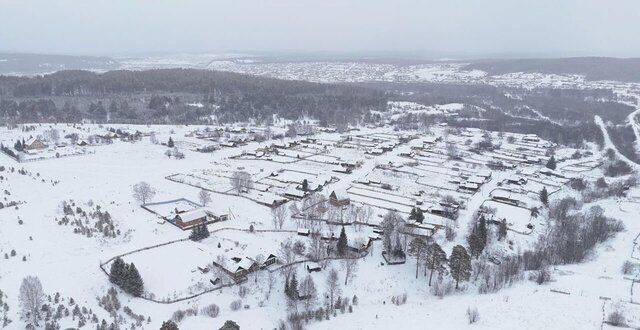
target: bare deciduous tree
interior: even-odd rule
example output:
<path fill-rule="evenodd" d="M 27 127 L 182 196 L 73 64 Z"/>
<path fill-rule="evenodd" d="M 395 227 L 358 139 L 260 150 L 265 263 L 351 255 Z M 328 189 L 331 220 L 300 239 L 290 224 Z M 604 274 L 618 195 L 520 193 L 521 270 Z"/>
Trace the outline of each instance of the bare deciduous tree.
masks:
<path fill-rule="evenodd" d="M 199 192 L 198 198 L 199 197 L 200 204 L 204 206 L 211 202 L 211 196 L 209 192 L 203 189 Z"/>
<path fill-rule="evenodd" d="M 249 173 L 244 171 L 237 171 L 232 175 L 231 179 L 231 183 L 234 190 L 239 194 L 252 188 L 253 188 L 253 182 Z"/>
<path fill-rule="evenodd" d="M 301 298 L 304 299 L 303 304 L 306 312 L 310 311 L 314 306 L 317 301 L 317 290 L 313 278 L 308 274 L 302 281 L 299 286 L 299 293 Z"/>
<path fill-rule="evenodd" d="M 275 229 L 282 229 L 283 225 L 286 220 L 288 216 L 288 212 L 287 208 L 283 205 L 277 207 L 272 209 L 272 213 L 273 221 Z"/>
<path fill-rule="evenodd" d="M 348 279 L 355 277 L 355 272 L 357 271 L 358 267 L 358 259 L 354 258 L 349 258 L 347 259 L 343 259 L 342 262 L 342 267 L 345 272 L 345 287 L 348 283 Z"/>
<path fill-rule="evenodd" d="M 20 294 L 19 298 L 22 309 L 23 317 L 32 322 L 35 327 L 39 326 L 38 322 L 41 318 L 40 311 L 42 306 L 45 301 L 45 295 L 39 278 L 34 276 L 28 276 L 24 278 L 20 287 Z"/>
<path fill-rule="evenodd" d="M 326 287 L 328 291 L 329 304 L 330 308 L 333 308 L 335 299 L 340 297 L 341 293 L 341 289 L 339 284 L 338 273 L 333 267 L 329 272 L 329 274 L 326 280 Z"/>
<path fill-rule="evenodd" d="M 152 199 L 156 192 L 156 190 L 147 183 L 145 182 L 141 182 L 139 183 L 134 185 L 133 188 L 133 197 L 142 204 L 144 205 L 145 204 Z"/>

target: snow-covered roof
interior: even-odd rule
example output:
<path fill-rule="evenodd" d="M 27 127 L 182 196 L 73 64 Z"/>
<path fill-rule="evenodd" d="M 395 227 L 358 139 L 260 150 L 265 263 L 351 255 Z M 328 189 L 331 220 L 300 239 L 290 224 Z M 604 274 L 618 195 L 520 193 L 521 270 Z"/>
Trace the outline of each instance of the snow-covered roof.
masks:
<path fill-rule="evenodd" d="M 336 199 L 339 200 L 348 200 L 349 198 L 349 196 L 347 190 L 343 188 L 341 188 L 333 191 L 332 194 L 335 195 Z"/>
<path fill-rule="evenodd" d="M 241 257 L 240 262 L 239 260 L 236 264 L 238 268 L 242 268 L 243 269 L 248 270 L 253 266 L 254 262 L 254 261 L 246 257 Z"/>
<path fill-rule="evenodd" d="M 189 211 L 183 212 L 178 214 L 183 222 L 187 222 L 203 218 L 206 218 L 208 215 L 208 211 L 202 208 L 198 209 L 194 209 Z"/>

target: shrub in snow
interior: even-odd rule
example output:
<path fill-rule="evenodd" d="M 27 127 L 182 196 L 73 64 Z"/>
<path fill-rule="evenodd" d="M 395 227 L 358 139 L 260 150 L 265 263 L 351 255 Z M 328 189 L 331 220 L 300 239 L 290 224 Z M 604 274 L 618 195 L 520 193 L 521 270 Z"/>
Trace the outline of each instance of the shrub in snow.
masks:
<path fill-rule="evenodd" d="M 633 263 L 627 260 L 623 264 L 621 270 L 624 275 L 629 275 L 633 273 L 634 273 L 638 266 L 638 264 Z"/>
<path fill-rule="evenodd" d="M 237 300 L 233 300 L 235 301 L 231 302 L 230 307 L 232 311 L 237 311 L 241 309 L 242 305 L 242 301 L 239 299 Z"/>
<path fill-rule="evenodd" d="M 541 285 L 545 283 L 550 281 L 551 277 L 551 275 L 547 268 L 545 266 L 545 268 L 538 270 L 532 271 L 529 276 L 529 280 L 533 281 L 538 284 Z"/>
<path fill-rule="evenodd" d="M 443 279 L 439 278 L 438 280 L 434 281 L 434 283 L 431 287 L 431 290 L 432 294 L 438 297 L 443 298 L 443 297 L 451 294 L 454 290 L 454 284 L 452 280 L 448 279 L 449 278 Z"/>
<path fill-rule="evenodd" d="M 610 325 L 618 327 L 626 327 L 626 319 L 622 312 L 620 310 L 616 309 L 610 313 L 607 319 L 607 321 Z"/>
<path fill-rule="evenodd" d="M 479 313 L 477 309 L 477 308 L 474 307 L 473 309 L 469 307 L 470 308 L 467 308 L 466 314 L 469 324 L 473 324 L 477 322 L 479 319 Z"/>
<path fill-rule="evenodd" d="M 185 311 L 181 310 L 178 310 L 173 313 L 171 320 L 178 323 L 182 321 L 185 317 L 186 315 Z"/>
<path fill-rule="evenodd" d="M 216 304 L 212 304 L 202 308 L 201 313 L 212 318 L 218 317 L 220 309 L 219 308 Z"/>

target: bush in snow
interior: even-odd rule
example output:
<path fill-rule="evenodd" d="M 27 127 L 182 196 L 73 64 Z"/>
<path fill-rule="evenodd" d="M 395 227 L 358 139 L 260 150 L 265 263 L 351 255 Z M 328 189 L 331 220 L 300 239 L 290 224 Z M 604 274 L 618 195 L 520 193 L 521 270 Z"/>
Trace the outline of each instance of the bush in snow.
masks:
<path fill-rule="evenodd" d="M 626 319 L 623 313 L 618 309 L 616 309 L 610 313 L 607 319 L 607 323 L 608 323 L 613 326 L 620 327 L 625 327 L 627 326 L 626 321 Z"/>
<path fill-rule="evenodd" d="M 220 309 L 216 304 L 212 304 L 202 308 L 201 313 L 212 318 L 218 317 Z"/>
<path fill-rule="evenodd" d="M 469 324 L 473 324 L 477 322 L 479 319 L 479 313 L 477 309 L 477 308 L 474 307 L 473 309 L 469 307 L 470 308 L 467 308 L 466 314 Z"/>
<path fill-rule="evenodd" d="M 455 287 L 454 283 L 451 279 L 447 278 L 438 278 L 431 287 L 431 290 L 432 294 L 440 298 L 442 298 L 445 296 L 449 295 L 454 291 L 454 287 Z"/>
<path fill-rule="evenodd" d="M 239 299 L 231 302 L 230 307 L 232 311 L 237 311 L 241 309 L 242 305 L 242 301 Z"/>
<path fill-rule="evenodd" d="M 622 273 L 625 275 L 629 275 L 633 273 L 634 273 L 638 266 L 638 264 L 633 263 L 627 260 L 627 261 L 624 262 L 621 268 Z"/>

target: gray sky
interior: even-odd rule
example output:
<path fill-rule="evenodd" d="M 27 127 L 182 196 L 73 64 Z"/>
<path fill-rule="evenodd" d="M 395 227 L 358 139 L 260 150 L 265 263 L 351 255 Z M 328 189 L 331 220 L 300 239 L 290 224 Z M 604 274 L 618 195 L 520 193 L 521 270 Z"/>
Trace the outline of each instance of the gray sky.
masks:
<path fill-rule="evenodd" d="M 0 0 L 0 51 L 57 53 L 64 54 L 103 54 L 107 55 L 152 52 L 260 51 L 332 51 L 349 52 L 374 51 L 426 51 L 456 54 L 546 54 L 551 56 L 595 55 L 640 57 L 640 1 L 634 0 L 322 0 Z"/>

